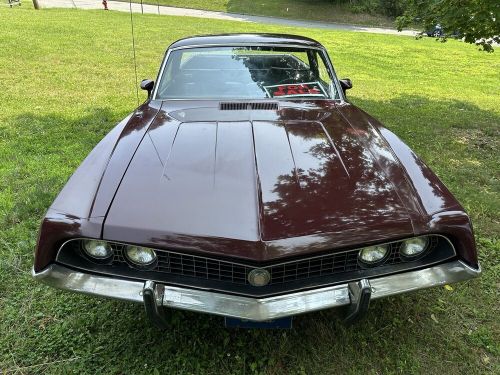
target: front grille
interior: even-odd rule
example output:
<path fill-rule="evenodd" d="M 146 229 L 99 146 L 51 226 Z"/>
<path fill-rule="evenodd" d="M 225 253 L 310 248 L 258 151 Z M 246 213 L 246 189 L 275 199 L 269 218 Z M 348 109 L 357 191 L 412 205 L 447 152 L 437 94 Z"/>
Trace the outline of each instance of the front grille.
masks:
<path fill-rule="evenodd" d="M 171 285 L 176 285 L 213 290 L 251 296 L 270 296 L 297 290 L 335 284 L 399 272 L 431 265 L 450 259 L 456 256 L 452 243 L 443 236 L 431 235 L 428 249 L 422 256 L 412 260 L 402 258 L 400 254 L 401 242 L 394 242 L 389 245 L 389 253 L 382 264 L 367 268 L 358 262 L 359 249 L 333 250 L 314 256 L 304 256 L 292 260 L 263 263 L 254 263 L 226 258 L 216 258 L 190 254 L 173 249 L 165 250 L 155 249 L 159 258 L 153 268 L 143 269 L 132 267 L 124 257 L 125 244 L 109 242 L 115 252 L 111 262 L 103 264 L 92 261 L 82 250 L 82 243 L 80 239 L 70 240 L 62 246 L 55 260 L 61 264 L 94 273 L 125 277 L 140 280 L 151 280 Z M 270 274 L 270 281 L 268 285 L 257 287 L 248 283 L 248 273 L 257 268 L 266 269 Z"/>
<path fill-rule="evenodd" d="M 249 284 L 247 279 L 248 273 L 257 267 L 232 262 L 162 250 L 156 250 L 158 257 L 158 262 L 152 271 L 200 279 L 214 280 L 243 285 Z M 301 259 L 258 268 L 266 269 L 271 275 L 269 285 L 281 284 L 294 281 L 324 276 L 329 276 L 366 269 L 358 261 L 359 249 Z M 383 265 L 393 265 L 402 263 L 403 261 L 400 255 L 400 243 L 390 244 L 389 253 Z M 123 252 L 124 245 L 113 243 L 114 256 L 113 265 L 126 264 Z M 438 240 L 432 236 L 427 252 L 436 246 Z"/>
<path fill-rule="evenodd" d="M 219 106 L 220 110 L 278 110 L 278 103 L 274 102 L 253 102 L 249 103 L 245 102 L 221 102 Z"/>

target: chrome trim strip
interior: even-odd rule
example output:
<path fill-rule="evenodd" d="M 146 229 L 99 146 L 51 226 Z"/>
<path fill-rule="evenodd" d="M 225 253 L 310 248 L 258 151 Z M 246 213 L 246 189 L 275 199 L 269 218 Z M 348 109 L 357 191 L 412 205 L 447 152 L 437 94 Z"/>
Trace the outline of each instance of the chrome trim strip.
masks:
<path fill-rule="evenodd" d="M 143 302 L 142 294 L 143 282 L 134 281 L 104 276 L 99 276 L 74 270 L 57 264 L 53 264 L 39 272 L 32 271 L 32 275 L 34 279 L 55 288 L 92 295 L 107 297 L 122 300 L 133 302 Z"/>
<path fill-rule="evenodd" d="M 160 81 L 163 75 L 164 69 L 171 52 L 171 49 L 169 48 L 166 53 L 164 58 L 162 62 L 156 78 L 152 94 L 151 96 L 152 100 L 158 100 L 157 98 L 157 94 Z M 162 102 L 165 100 L 159 100 Z"/>
<path fill-rule="evenodd" d="M 260 321 L 295 315 L 349 304 L 348 283 L 333 286 L 264 298 L 253 298 L 195 289 L 175 287 L 165 285 L 165 295 L 162 303 L 165 307 L 169 307 L 238 318 Z M 33 277 L 37 280 L 60 289 L 135 302 L 143 302 L 142 293 L 144 282 L 121 279 L 95 275 L 78 272 L 57 264 L 53 264 L 39 273 L 33 272 Z M 454 261 L 424 269 L 368 279 L 372 288 L 372 299 L 395 295 L 421 289 L 464 281 L 477 277 L 481 272 L 480 268 L 476 270 L 461 261 Z"/>

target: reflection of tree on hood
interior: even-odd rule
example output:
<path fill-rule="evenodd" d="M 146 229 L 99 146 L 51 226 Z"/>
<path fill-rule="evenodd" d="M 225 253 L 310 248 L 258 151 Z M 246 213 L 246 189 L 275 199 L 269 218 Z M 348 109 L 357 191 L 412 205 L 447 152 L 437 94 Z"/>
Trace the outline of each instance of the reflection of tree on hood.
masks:
<path fill-rule="evenodd" d="M 265 209 L 272 222 L 285 226 L 295 233 L 298 229 L 296 224 L 310 232 L 319 229 L 319 224 L 323 224 L 335 218 L 337 223 L 339 219 L 345 224 L 352 223 L 367 224 L 392 218 L 393 211 L 401 207 L 401 203 L 395 198 L 392 185 L 383 170 L 377 164 L 369 150 L 356 140 L 354 134 L 344 131 L 352 128 L 329 129 L 344 163 L 348 166 L 348 174 L 344 171 L 341 161 L 327 137 L 322 127 L 313 123 L 289 125 L 285 125 L 293 149 L 294 139 L 303 144 L 313 144 L 305 150 L 299 150 L 304 154 L 295 156 L 297 164 L 296 169 L 279 176 L 272 192 L 279 198 L 266 203 Z M 306 158 L 310 167 L 303 169 L 297 161 L 301 158 Z M 374 145 L 378 142 L 383 142 L 381 138 L 371 137 L 372 147 L 384 147 L 385 145 Z M 296 148 L 293 153 L 297 153 Z"/>

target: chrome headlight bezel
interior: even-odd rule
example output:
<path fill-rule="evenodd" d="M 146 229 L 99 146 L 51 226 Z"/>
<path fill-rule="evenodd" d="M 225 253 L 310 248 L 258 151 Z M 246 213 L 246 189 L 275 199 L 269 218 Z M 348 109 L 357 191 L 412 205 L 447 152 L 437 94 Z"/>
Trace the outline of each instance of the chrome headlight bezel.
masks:
<path fill-rule="evenodd" d="M 381 244 L 379 245 L 374 245 L 365 247 L 359 250 L 358 257 L 358 261 L 364 268 L 378 266 L 382 264 L 386 261 L 390 254 L 390 248 L 389 244 Z M 376 249 L 384 251 L 383 255 L 379 258 L 375 260 L 371 261 L 363 258 L 363 254 L 371 250 L 378 250 Z"/>
<path fill-rule="evenodd" d="M 110 244 L 106 241 L 95 239 L 86 239 L 81 242 L 81 250 L 83 254 L 86 258 L 92 262 L 99 264 L 108 264 L 112 262 L 114 254 L 114 252 Z M 104 246 L 108 253 L 107 255 L 97 255 L 91 251 L 91 245 L 99 245 Z"/>
<path fill-rule="evenodd" d="M 426 255 L 430 247 L 430 241 L 428 236 L 418 236 L 401 241 L 401 244 L 399 250 L 400 257 L 405 261 L 411 261 L 416 260 Z M 422 245 L 422 250 L 416 253 L 410 255 L 405 253 L 405 247 L 415 242 L 416 241 L 424 241 Z"/>
<path fill-rule="evenodd" d="M 155 250 L 148 247 L 139 246 L 135 245 L 126 245 L 123 251 L 124 257 L 129 265 L 135 268 L 144 270 L 145 269 L 152 269 L 157 265 L 158 261 L 158 256 Z M 150 252 L 152 256 L 150 261 L 142 263 L 133 258 L 129 253 L 133 249 L 142 250 L 146 252 Z"/>

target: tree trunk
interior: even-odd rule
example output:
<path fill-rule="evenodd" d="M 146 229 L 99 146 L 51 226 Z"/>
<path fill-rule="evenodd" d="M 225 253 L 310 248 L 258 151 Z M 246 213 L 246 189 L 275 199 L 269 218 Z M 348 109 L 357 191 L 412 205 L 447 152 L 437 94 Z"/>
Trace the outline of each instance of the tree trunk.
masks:
<path fill-rule="evenodd" d="M 34 7 L 34 8 L 38 10 L 39 9 L 40 9 L 39 5 L 38 0 L 32 0 Z"/>

